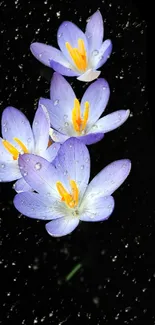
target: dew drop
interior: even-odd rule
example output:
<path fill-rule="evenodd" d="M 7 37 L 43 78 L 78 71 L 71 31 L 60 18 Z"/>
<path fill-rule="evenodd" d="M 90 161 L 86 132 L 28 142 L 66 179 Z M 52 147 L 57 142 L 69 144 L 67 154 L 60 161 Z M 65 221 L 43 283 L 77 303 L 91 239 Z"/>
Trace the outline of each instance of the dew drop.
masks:
<path fill-rule="evenodd" d="M 8 130 L 8 128 L 6 127 L 4 127 L 4 132 L 7 132 Z"/>
<path fill-rule="evenodd" d="M 69 147 L 72 148 L 72 145 L 70 143 Z"/>
<path fill-rule="evenodd" d="M 36 125 L 38 125 L 38 122 L 36 121 L 33 123 Z"/>
<path fill-rule="evenodd" d="M 57 98 L 54 102 L 54 106 L 58 105 L 59 101 Z"/>
<path fill-rule="evenodd" d="M 99 52 L 98 50 L 94 50 L 92 54 L 94 55 L 92 56 L 97 56 Z"/>
<path fill-rule="evenodd" d="M 27 176 L 28 173 L 26 172 L 28 171 L 24 171 L 23 176 Z"/>
<path fill-rule="evenodd" d="M 7 122 L 4 122 L 3 125 L 4 128 L 7 124 Z"/>
<path fill-rule="evenodd" d="M 41 53 L 37 56 L 39 56 L 39 58 L 41 58 L 43 53 Z"/>
<path fill-rule="evenodd" d="M 67 122 L 65 122 L 65 126 L 69 126 L 69 123 Z"/>
<path fill-rule="evenodd" d="M 88 40 L 89 39 L 93 36 L 89 33 L 87 35 Z"/>
<path fill-rule="evenodd" d="M 31 142 L 31 138 L 29 137 L 27 140 L 28 144 L 29 143 Z"/>
<path fill-rule="evenodd" d="M 94 124 L 92 128 L 95 129 L 99 128 L 98 127 L 98 126 Z"/>
<path fill-rule="evenodd" d="M 19 167 L 21 171 L 23 168 L 20 164 Z"/>
<path fill-rule="evenodd" d="M 105 90 L 108 88 L 104 86 L 102 89 Z"/>
<path fill-rule="evenodd" d="M 64 115 L 64 119 L 67 119 L 68 117 L 68 115 Z"/>
<path fill-rule="evenodd" d="M 84 168 L 84 165 L 81 165 L 81 170 L 85 169 Z"/>
<path fill-rule="evenodd" d="M 1 164 L 1 168 L 5 168 L 5 164 Z"/>
<path fill-rule="evenodd" d="M 62 37 L 63 35 L 63 33 L 59 33 L 61 34 L 58 34 L 58 38 Z"/>
<path fill-rule="evenodd" d="M 37 162 L 35 165 L 35 169 L 38 170 L 40 170 L 42 166 L 40 162 Z"/>
<path fill-rule="evenodd" d="M 67 169 L 66 171 L 63 172 L 65 173 L 63 173 L 65 177 L 68 173 Z"/>

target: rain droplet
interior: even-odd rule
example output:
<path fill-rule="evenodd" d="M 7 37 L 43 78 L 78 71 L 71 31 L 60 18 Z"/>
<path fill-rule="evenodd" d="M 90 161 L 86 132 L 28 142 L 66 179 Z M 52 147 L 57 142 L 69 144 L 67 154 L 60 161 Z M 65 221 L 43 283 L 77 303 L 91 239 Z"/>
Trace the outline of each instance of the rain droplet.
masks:
<path fill-rule="evenodd" d="M 21 171 L 23 168 L 20 164 L 19 167 Z"/>
<path fill-rule="evenodd" d="M 25 160 L 28 162 L 31 160 L 28 158 Z"/>
<path fill-rule="evenodd" d="M 7 122 L 4 122 L 3 125 L 4 128 L 7 124 Z"/>
<path fill-rule="evenodd" d="M 33 123 L 36 125 L 38 125 L 38 122 L 36 121 Z"/>
<path fill-rule="evenodd" d="M 1 168 L 5 168 L 5 164 L 1 164 Z"/>
<path fill-rule="evenodd" d="M 97 125 L 92 125 L 94 126 L 91 128 L 96 129 L 99 127 Z"/>
<path fill-rule="evenodd" d="M 26 172 L 28 171 L 24 171 L 23 176 L 27 176 L 28 173 Z"/>
<path fill-rule="evenodd" d="M 6 126 L 4 129 L 4 132 L 7 132 L 8 130 L 8 128 Z"/>
<path fill-rule="evenodd" d="M 57 98 L 54 102 L 54 106 L 58 105 L 59 101 Z"/>
<path fill-rule="evenodd" d="M 38 170 L 40 170 L 42 166 L 40 162 L 37 162 L 35 165 L 35 169 Z"/>
<path fill-rule="evenodd" d="M 24 200 L 21 200 L 21 204 L 24 204 Z"/>
<path fill-rule="evenodd" d="M 98 55 L 99 51 L 98 50 L 94 50 L 93 52 L 93 56 L 94 56 Z"/>
<path fill-rule="evenodd" d="M 125 162 L 122 166 L 123 170 L 124 169 L 128 166 L 127 165 Z"/>
<path fill-rule="evenodd" d="M 87 35 L 88 40 L 89 39 L 93 36 L 89 33 Z"/>
<path fill-rule="evenodd" d="M 68 24 L 66 23 L 64 24 L 65 28 Z"/>
<path fill-rule="evenodd" d="M 44 110 L 46 110 L 46 106 L 42 104 L 40 104 L 40 107 Z"/>
<path fill-rule="evenodd" d="M 68 117 L 68 115 L 64 115 L 64 119 L 67 119 Z"/>
<path fill-rule="evenodd" d="M 63 33 L 59 33 L 61 34 L 58 34 L 58 38 L 62 37 L 63 35 Z"/>
<path fill-rule="evenodd" d="M 39 56 L 39 58 L 41 58 L 43 53 L 41 53 L 37 56 Z"/>
<path fill-rule="evenodd" d="M 86 163 L 89 162 L 89 158 L 86 158 L 85 162 L 86 160 Z"/>
<path fill-rule="evenodd" d="M 85 130 L 82 130 L 81 134 L 84 135 L 85 135 L 86 131 L 85 133 Z"/>
<path fill-rule="evenodd" d="M 102 89 L 105 90 L 108 88 L 104 86 Z"/>
<path fill-rule="evenodd" d="M 29 144 L 31 142 L 31 138 L 28 138 L 27 141 Z"/>
<path fill-rule="evenodd" d="M 70 143 L 69 147 L 72 148 L 72 145 Z"/>
<path fill-rule="evenodd" d="M 81 165 L 81 170 L 85 169 L 84 168 L 84 165 Z"/>
<path fill-rule="evenodd" d="M 65 177 L 68 173 L 67 169 L 66 171 L 63 172 L 65 173 L 63 173 Z"/>
<path fill-rule="evenodd" d="M 65 126 L 69 126 L 69 123 L 67 122 L 65 122 Z"/>

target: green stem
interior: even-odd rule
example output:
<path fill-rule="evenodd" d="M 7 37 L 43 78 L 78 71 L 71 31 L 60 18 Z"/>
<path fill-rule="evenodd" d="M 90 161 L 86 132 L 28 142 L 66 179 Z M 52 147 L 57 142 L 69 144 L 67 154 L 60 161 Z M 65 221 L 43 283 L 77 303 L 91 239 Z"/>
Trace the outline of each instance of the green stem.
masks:
<path fill-rule="evenodd" d="M 75 266 L 70 273 L 66 276 L 65 280 L 68 281 L 74 276 L 77 271 L 81 268 L 82 265 L 83 264 L 79 263 L 76 265 Z"/>

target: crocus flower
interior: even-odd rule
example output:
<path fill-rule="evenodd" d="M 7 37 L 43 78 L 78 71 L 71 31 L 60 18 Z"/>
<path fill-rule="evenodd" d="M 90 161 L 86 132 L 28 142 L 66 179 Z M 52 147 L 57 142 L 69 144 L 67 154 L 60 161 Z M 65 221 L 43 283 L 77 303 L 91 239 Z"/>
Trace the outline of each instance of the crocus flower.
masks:
<path fill-rule="evenodd" d="M 112 131 L 125 122 L 129 115 L 130 111 L 128 110 L 119 110 L 100 118 L 105 109 L 109 99 L 110 91 L 109 86 L 106 80 L 101 77 L 89 86 L 84 94 L 80 103 L 69 83 L 59 73 L 54 73 L 51 83 L 50 92 L 50 96 L 51 100 L 43 98 L 41 98 L 39 102 L 41 106 L 47 108 L 50 118 L 52 128 L 50 130 L 50 137 L 56 142 L 62 143 L 70 137 L 76 137 L 88 145 L 101 140 L 106 132 Z"/>
<path fill-rule="evenodd" d="M 48 146 L 49 142 L 49 133 L 50 123 L 49 116 L 47 110 L 39 105 L 34 118 L 33 123 L 31 128 L 29 121 L 23 113 L 17 109 L 13 107 L 9 107 L 5 108 L 2 114 L 2 138 L 0 138 L 0 182 L 8 182 L 18 180 L 14 185 L 14 189 L 18 192 L 25 190 L 30 190 L 30 188 L 23 178 L 22 179 L 21 171 L 18 164 L 19 154 L 28 153 L 32 153 L 40 155 L 50 161 L 54 159 L 59 149 L 60 145 L 59 143 Z"/>
<path fill-rule="evenodd" d="M 97 71 L 107 60 L 111 53 L 112 49 L 112 42 L 108 39 L 103 42 L 103 36 L 104 32 L 103 23 L 102 17 L 100 12 L 96 11 L 90 18 L 86 26 L 86 30 L 84 34 L 76 25 L 71 22 L 67 21 L 63 22 L 60 26 L 57 33 L 57 40 L 60 50 L 48 45 L 41 43 L 36 42 L 31 44 L 30 48 L 33 55 L 41 62 L 47 66 L 52 68 L 56 71 L 63 75 L 68 76 L 77 76 L 77 79 L 83 81 L 91 81 L 95 79 L 100 75 L 101 71 Z"/>
<path fill-rule="evenodd" d="M 21 172 L 25 180 L 36 192 L 25 192 L 17 194 L 14 199 L 14 204 L 17 210 L 30 218 L 48 220 L 53 220 L 46 224 L 46 229 L 49 234 L 56 237 L 67 235 L 73 231 L 78 225 L 80 220 L 93 222 L 98 221 L 102 221 L 108 218 L 111 214 L 114 208 L 114 199 L 111 195 L 124 181 L 127 177 L 130 171 L 131 165 L 130 161 L 127 159 L 118 160 L 105 167 L 88 185 L 90 173 L 90 156 L 87 148 L 82 142 L 75 138 L 71 138 L 62 144 L 54 163 L 50 163 L 42 157 L 30 154 L 25 154 L 19 157 L 19 164 L 21 168 Z"/>

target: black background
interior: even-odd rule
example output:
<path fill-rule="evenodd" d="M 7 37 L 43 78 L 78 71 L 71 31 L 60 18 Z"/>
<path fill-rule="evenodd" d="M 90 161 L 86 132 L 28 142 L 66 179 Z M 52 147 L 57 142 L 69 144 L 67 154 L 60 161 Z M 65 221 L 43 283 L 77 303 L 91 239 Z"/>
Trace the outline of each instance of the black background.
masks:
<path fill-rule="evenodd" d="M 0 257 L 1 277 L 1 286 L 0 290 L 2 299 L 0 320 L 0 324 L 27 324 L 91 324 L 95 325 L 110 324 L 155 324 L 154 302 L 155 254 L 155 219 L 154 196 L 152 189 L 155 179 L 153 171 L 154 163 L 153 152 L 154 144 L 146 78 L 147 61 L 146 56 L 146 17 L 142 10 L 142 6 L 130 1 L 100 1 L 96 0 L 92 5 L 89 1 L 59 1 L 55 2 L 47 0 L 41 2 L 16 0 L 11 2 L 1 1 L 0 5 L 3 16 L 0 25 L 2 40 L 1 46 L 0 93 L 0 107 L 1 113 L 6 106 L 11 105 L 22 110 L 32 121 L 39 97 L 49 97 L 49 89 L 50 81 L 53 71 L 40 64 L 30 53 L 29 46 L 34 41 L 45 42 L 57 47 L 56 38 L 57 29 L 62 21 L 71 20 L 84 30 L 87 18 L 99 8 L 104 19 L 105 27 L 105 38 L 111 38 L 113 43 L 113 52 L 110 58 L 102 68 L 102 76 L 110 83 L 111 95 L 105 114 L 120 109 L 131 109 L 131 115 L 125 124 L 118 129 L 107 134 L 102 141 L 89 147 L 91 156 L 91 179 L 105 166 L 116 159 L 129 158 L 132 162 L 132 171 L 127 180 L 114 195 L 116 203 L 115 211 L 107 222 L 99 223 L 82 223 L 71 235 L 56 239 L 51 237 L 46 233 L 43 221 L 37 221 L 19 215 L 11 203 L 15 193 L 12 188 L 12 184 L 1 184 L 0 195 L 1 200 L 0 205 L 1 214 L 0 221 L 1 237 L 0 241 L 1 249 Z M 81 97 L 88 84 L 82 83 L 73 78 L 68 78 L 77 93 L 77 97 Z M 69 282 L 65 282 L 65 277 L 77 263 L 82 263 L 82 268 Z"/>

